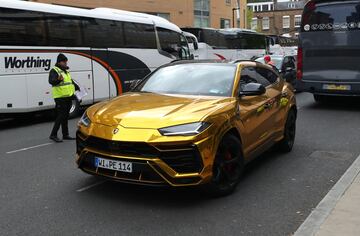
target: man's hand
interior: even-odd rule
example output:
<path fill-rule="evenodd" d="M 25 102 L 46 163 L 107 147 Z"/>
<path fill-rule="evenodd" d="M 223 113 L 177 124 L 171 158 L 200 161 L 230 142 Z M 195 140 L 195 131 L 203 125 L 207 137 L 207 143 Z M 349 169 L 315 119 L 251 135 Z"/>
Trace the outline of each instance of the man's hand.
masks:
<path fill-rule="evenodd" d="M 63 81 L 64 79 L 62 75 L 59 75 L 58 80 Z"/>

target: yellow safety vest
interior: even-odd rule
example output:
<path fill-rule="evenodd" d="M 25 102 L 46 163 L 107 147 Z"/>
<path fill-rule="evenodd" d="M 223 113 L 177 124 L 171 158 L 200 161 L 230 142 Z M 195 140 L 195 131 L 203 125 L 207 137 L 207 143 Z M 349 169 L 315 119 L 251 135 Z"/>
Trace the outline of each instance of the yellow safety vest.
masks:
<path fill-rule="evenodd" d="M 75 87 L 71 78 L 71 76 L 69 72 L 67 70 L 66 72 L 55 66 L 53 69 L 57 72 L 59 76 L 62 75 L 63 79 L 59 84 L 52 87 L 52 94 L 54 99 L 56 98 L 60 98 L 69 97 L 73 96 L 75 92 Z"/>

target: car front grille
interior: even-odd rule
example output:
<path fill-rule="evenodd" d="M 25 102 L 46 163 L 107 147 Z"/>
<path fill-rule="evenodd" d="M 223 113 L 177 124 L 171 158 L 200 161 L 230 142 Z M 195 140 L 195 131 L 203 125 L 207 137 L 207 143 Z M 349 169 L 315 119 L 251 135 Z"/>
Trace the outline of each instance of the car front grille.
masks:
<path fill-rule="evenodd" d="M 80 151 L 86 147 L 90 147 L 101 152 L 105 152 L 109 154 L 124 156 L 129 156 L 144 157 L 148 158 L 152 157 L 156 157 L 158 153 L 157 149 L 145 143 L 137 142 L 127 142 L 107 140 L 91 136 L 83 140 L 78 133 L 77 142 L 77 147 L 78 145 L 77 151 L 79 155 L 79 151 Z"/>
<path fill-rule="evenodd" d="M 203 166 L 201 157 L 196 145 L 161 146 L 156 148 L 146 143 L 138 142 L 127 142 L 107 140 L 91 136 L 86 138 L 79 133 L 77 135 L 77 153 L 79 156 L 86 147 L 108 155 L 115 155 L 127 157 L 159 158 L 175 171 L 179 173 L 189 173 L 200 172 Z"/>
<path fill-rule="evenodd" d="M 96 168 L 95 163 L 95 156 L 112 160 L 119 160 L 119 159 L 97 154 L 91 153 L 92 152 L 87 152 L 82 155 L 79 165 L 80 168 L 87 172 L 111 178 L 117 180 L 123 180 L 130 181 L 139 182 L 147 184 L 158 184 L 163 185 L 167 183 L 148 165 L 146 161 L 136 160 L 137 161 L 123 159 L 121 160 L 127 161 L 131 161 L 133 166 L 133 172 L 129 173 L 100 168 Z"/>

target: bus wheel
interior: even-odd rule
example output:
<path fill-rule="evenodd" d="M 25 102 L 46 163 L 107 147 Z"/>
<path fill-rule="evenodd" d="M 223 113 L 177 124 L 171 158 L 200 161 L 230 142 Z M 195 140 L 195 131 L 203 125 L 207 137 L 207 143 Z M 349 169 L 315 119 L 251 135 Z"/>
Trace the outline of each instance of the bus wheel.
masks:
<path fill-rule="evenodd" d="M 74 118 L 78 116 L 80 112 L 80 103 L 77 99 L 73 99 L 72 102 L 69 114 L 69 118 Z"/>

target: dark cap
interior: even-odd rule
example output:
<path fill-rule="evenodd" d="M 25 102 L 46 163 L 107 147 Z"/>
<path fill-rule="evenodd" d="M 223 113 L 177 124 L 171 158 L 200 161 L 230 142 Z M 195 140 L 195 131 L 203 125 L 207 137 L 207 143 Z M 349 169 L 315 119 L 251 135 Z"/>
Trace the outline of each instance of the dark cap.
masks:
<path fill-rule="evenodd" d="M 60 53 L 57 57 L 57 63 L 64 61 L 68 61 L 68 59 L 64 54 Z"/>

